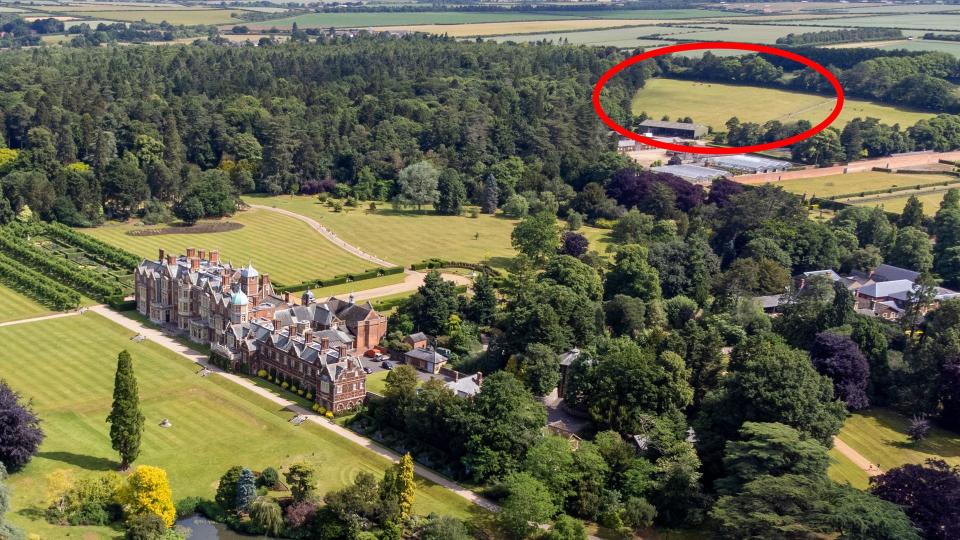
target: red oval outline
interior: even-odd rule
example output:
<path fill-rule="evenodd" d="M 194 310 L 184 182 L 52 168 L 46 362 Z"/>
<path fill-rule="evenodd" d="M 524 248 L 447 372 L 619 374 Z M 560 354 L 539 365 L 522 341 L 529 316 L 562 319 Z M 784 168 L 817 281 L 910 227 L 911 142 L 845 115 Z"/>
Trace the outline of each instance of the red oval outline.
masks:
<path fill-rule="evenodd" d="M 594 87 L 592 98 L 593 108 L 601 120 L 608 126 L 622 135 L 639 142 L 662 149 L 701 154 L 726 155 L 763 151 L 787 146 L 813 136 L 826 128 L 839 116 L 844 104 L 844 91 L 838 79 L 827 69 L 809 58 L 787 51 L 764 45 L 735 42 L 695 42 L 675 45 L 654 49 L 629 58 L 617 64 L 603 74 Z M 605 112 L 600 103 L 600 94 L 605 84 L 615 75 L 626 68 L 643 61 L 665 54 L 701 49 L 715 49 L 748 50 L 783 57 L 810 67 L 826 78 L 836 91 L 836 104 L 828 117 L 810 129 L 787 138 L 767 143 L 737 147 L 705 147 L 681 145 L 659 141 L 634 133 L 613 121 Z"/>

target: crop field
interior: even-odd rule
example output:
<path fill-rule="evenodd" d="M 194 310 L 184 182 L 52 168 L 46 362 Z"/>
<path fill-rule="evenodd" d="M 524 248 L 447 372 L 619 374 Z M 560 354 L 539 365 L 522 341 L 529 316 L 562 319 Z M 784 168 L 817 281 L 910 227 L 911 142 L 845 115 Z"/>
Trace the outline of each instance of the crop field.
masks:
<path fill-rule="evenodd" d="M 0 323 L 41 316 L 51 313 L 49 309 L 7 287 L 0 285 Z"/>
<path fill-rule="evenodd" d="M 948 181 L 958 181 L 957 177 L 939 174 L 898 174 L 875 171 L 870 171 L 810 178 L 786 180 L 774 183 L 787 191 L 798 194 L 806 194 L 810 196 L 827 197 L 880 189 L 909 186 Z M 910 195 L 905 192 L 905 198 Z"/>
<path fill-rule="evenodd" d="M 769 88 L 750 87 L 710 82 L 700 82 L 657 78 L 646 81 L 646 86 L 637 93 L 632 101 L 635 115 L 645 111 L 652 119 L 668 115 L 672 118 L 690 116 L 697 122 L 712 126 L 716 130 L 725 130 L 725 122 L 732 116 L 737 116 L 741 122 L 747 121 L 761 123 L 771 120 L 789 121 L 805 119 L 815 124 L 824 119 L 833 108 L 835 101 L 830 97 Z M 921 119 L 933 117 L 934 113 L 913 110 L 854 99 L 847 99 L 840 116 L 834 125 L 841 127 L 848 121 L 857 117 L 875 117 L 888 124 L 898 123 L 903 127 L 912 125 Z"/>
<path fill-rule="evenodd" d="M 22 471 L 11 476 L 10 483 L 14 493 L 9 520 L 44 538 L 122 538 L 122 533 L 105 527 L 76 527 L 69 530 L 47 524 L 43 518 L 46 475 L 65 468 L 79 475 L 115 470 L 118 459 L 110 444 L 108 424 L 104 420 L 109 412 L 117 353 L 125 348 L 131 352 L 140 389 L 141 403 L 146 420 L 139 464 L 157 465 L 167 470 L 175 500 L 189 496 L 213 497 L 220 474 L 235 464 L 256 469 L 285 466 L 305 460 L 318 466 L 318 489 L 323 492 L 344 486 L 361 470 L 381 474 L 388 461 L 310 422 L 295 428 L 289 421 L 291 413 L 218 376 L 199 378 L 194 364 L 151 342 L 132 343 L 133 333 L 95 314 L 89 314 L 0 328 L 0 336 L 8 354 L 0 355 L 0 370 L 13 389 L 34 400 L 34 407 L 42 420 L 46 438 L 37 457 Z M 474 511 L 467 502 L 439 487 L 420 480 L 414 507 L 418 513 L 436 512 L 465 516 Z M 164 417 L 172 422 L 170 429 L 157 426 Z"/>
<path fill-rule="evenodd" d="M 695 32 L 682 34 L 682 39 L 710 41 L 741 41 L 755 43 L 774 44 L 778 38 L 783 37 L 791 33 L 800 33 L 824 30 L 829 28 L 810 28 L 809 26 L 793 25 L 728 24 L 704 23 L 703 26 L 724 26 L 724 30 L 702 30 Z M 819 21 L 811 21 L 810 25 L 816 25 Z M 847 19 L 843 19 L 845 25 Z"/>
<path fill-rule="evenodd" d="M 555 43 L 565 42 L 574 45 L 588 45 L 611 46 L 623 48 L 634 48 L 638 47 L 647 48 L 661 47 L 674 44 L 671 42 L 647 39 L 639 37 L 650 32 L 649 27 L 637 27 L 606 30 L 570 32 L 559 32 L 497 36 L 492 38 L 499 42 L 513 41 L 518 42 L 528 42 L 551 41 Z"/>
<path fill-rule="evenodd" d="M 841 25 L 854 27 L 885 27 L 920 30 L 957 30 L 960 26 L 960 13 L 900 13 L 893 15 L 857 16 L 843 18 Z M 815 22 L 809 23 L 800 20 L 799 25 L 816 24 Z"/>
<path fill-rule="evenodd" d="M 522 34 L 565 31 L 571 34 L 590 29 L 598 29 L 616 27 L 634 26 L 654 22 L 649 20 L 609 19 L 574 19 L 570 20 L 551 20 L 457 24 L 405 25 L 380 27 L 384 30 L 402 30 L 449 35 L 453 37 L 484 36 L 498 36 L 506 34 Z M 649 33 L 651 26 L 638 26 L 640 30 Z"/>
<path fill-rule="evenodd" d="M 725 17 L 738 17 L 747 16 L 747 14 L 720 10 L 692 9 L 653 9 L 651 10 L 588 10 L 545 12 L 555 15 L 569 17 L 573 16 L 587 18 L 610 19 L 688 19 Z"/>
<path fill-rule="evenodd" d="M 516 220 L 482 214 L 475 219 L 465 216 L 440 216 L 427 209 L 422 213 L 415 211 L 393 211 L 386 203 L 374 213 L 369 213 L 364 206 L 344 212 L 334 212 L 314 197 L 300 196 L 278 196 L 274 197 L 247 197 L 250 202 L 286 209 L 314 219 L 335 233 L 346 242 L 387 261 L 405 266 L 433 257 L 466 262 L 477 262 L 493 258 L 512 257 L 516 254 L 511 245 L 510 236 Z"/>
<path fill-rule="evenodd" d="M 250 22 L 247 26 L 254 28 L 289 28 L 295 21 L 300 29 L 313 28 L 346 27 L 364 28 L 369 27 L 409 25 L 454 24 L 546 20 L 562 20 L 576 18 L 569 16 L 544 15 L 539 13 L 475 12 L 373 12 L 369 13 L 313 13 L 264 21 Z"/>
<path fill-rule="evenodd" d="M 886 42 L 877 42 L 876 44 L 866 43 L 851 44 L 861 47 L 866 47 L 887 50 L 903 49 L 911 51 L 933 51 L 949 53 L 955 56 L 960 56 L 960 42 L 951 41 L 923 40 L 916 39 L 914 40 L 902 40 Z"/>
<path fill-rule="evenodd" d="M 227 221 L 243 224 L 241 229 L 225 232 L 190 234 L 167 234 L 148 236 L 130 236 L 126 232 L 144 229 L 140 224 L 110 224 L 82 231 L 106 242 L 147 258 L 156 259 L 160 247 L 171 253 L 183 253 L 187 247 L 219 249 L 221 259 L 239 265 L 251 261 L 260 272 L 269 273 L 273 280 L 288 284 L 345 273 L 357 272 L 376 267 L 373 263 L 361 259 L 339 248 L 301 221 L 274 212 L 251 210 L 238 213 Z"/>
<path fill-rule="evenodd" d="M 111 10 L 89 12 L 83 11 L 76 11 L 66 12 L 66 14 L 77 16 L 94 15 L 99 18 L 117 21 L 123 21 L 127 22 L 144 20 L 151 23 L 160 23 L 165 21 L 175 25 L 207 25 L 222 24 L 234 22 L 239 23 L 244 21 L 233 16 L 234 10 L 218 9 L 199 9 L 163 10 L 150 9 L 146 10 Z"/>
<path fill-rule="evenodd" d="M 928 437 L 918 443 L 911 443 L 906 433 L 909 425 L 909 419 L 890 410 L 881 408 L 874 408 L 852 413 L 841 430 L 839 437 L 867 459 L 885 471 L 908 463 L 921 464 L 927 459 L 942 459 L 952 465 L 960 465 L 960 435 L 934 427 Z"/>

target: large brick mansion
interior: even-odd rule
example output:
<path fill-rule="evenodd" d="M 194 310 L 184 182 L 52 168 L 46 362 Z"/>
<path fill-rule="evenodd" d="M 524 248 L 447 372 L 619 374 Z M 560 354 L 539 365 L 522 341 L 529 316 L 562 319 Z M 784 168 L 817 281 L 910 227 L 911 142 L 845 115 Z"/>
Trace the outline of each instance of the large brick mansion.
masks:
<path fill-rule="evenodd" d="M 275 294 L 268 275 L 259 273 L 251 264 L 238 268 L 219 259 L 219 251 L 189 248 L 185 255 L 176 256 L 160 250 L 158 260 L 144 260 L 135 271 L 135 297 L 138 311 L 156 323 L 173 328 L 199 343 L 209 344 L 213 352 L 231 362 L 234 368 L 255 373 L 262 369 L 313 395 L 320 405 L 336 413 L 362 404 L 366 394 L 365 373 L 358 357 L 378 344 L 386 332 L 386 318 L 375 310 L 370 303 L 361 304 L 332 298 L 318 301 L 308 289 L 298 298 Z"/>

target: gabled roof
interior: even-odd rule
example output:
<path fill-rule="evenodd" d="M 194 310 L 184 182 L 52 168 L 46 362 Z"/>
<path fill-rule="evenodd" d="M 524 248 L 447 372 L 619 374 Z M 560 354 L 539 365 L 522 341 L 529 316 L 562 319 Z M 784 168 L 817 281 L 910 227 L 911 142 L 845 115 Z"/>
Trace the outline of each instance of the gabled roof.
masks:
<path fill-rule="evenodd" d="M 861 295 L 874 298 L 890 297 L 894 297 L 899 294 L 905 296 L 908 292 L 912 291 L 915 286 L 913 282 L 902 278 L 901 280 L 887 281 L 875 283 L 863 286 L 858 291 Z"/>
<path fill-rule="evenodd" d="M 421 348 L 417 348 L 405 353 L 405 355 L 416 359 L 428 362 L 439 363 L 447 362 L 448 358 L 434 350 Z"/>
<path fill-rule="evenodd" d="M 417 332 L 407 336 L 409 340 L 415 342 L 426 341 L 430 338 L 424 333 L 422 332 Z"/>
<path fill-rule="evenodd" d="M 880 264 L 873 272 L 873 279 L 877 281 L 888 281 L 907 280 L 915 282 L 920 277 L 920 272 L 910 270 L 886 264 Z"/>

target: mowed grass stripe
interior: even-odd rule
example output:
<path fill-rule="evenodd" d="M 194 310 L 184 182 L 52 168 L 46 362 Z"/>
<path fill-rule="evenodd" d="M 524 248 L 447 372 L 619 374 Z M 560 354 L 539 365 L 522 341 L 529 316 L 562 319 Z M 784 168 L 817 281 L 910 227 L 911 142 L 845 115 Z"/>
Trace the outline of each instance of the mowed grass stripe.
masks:
<path fill-rule="evenodd" d="M 219 249 L 221 260 L 230 261 L 235 265 L 244 265 L 251 261 L 261 273 L 269 273 L 272 280 L 288 284 L 319 278 L 327 278 L 338 274 L 358 272 L 376 267 L 373 263 L 361 259 L 339 248 L 301 221 L 273 212 L 258 210 L 248 210 L 237 214 L 228 221 L 244 224 L 243 228 L 227 232 L 192 234 L 166 234 L 151 236 L 132 236 L 125 233 L 143 228 L 134 224 L 111 224 L 83 231 L 104 241 L 150 259 L 156 259 L 161 247 L 169 253 L 183 254 L 188 247 Z"/>
<path fill-rule="evenodd" d="M 127 348 L 133 356 L 146 421 L 141 455 L 137 463 L 165 467 L 170 477 L 175 499 L 193 495 L 212 498 L 219 475 L 235 463 L 259 470 L 305 460 L 318 467 L 318 489 L 323 492 L 344 486 L 360 469 L 382 474 L 389 461 L 318 426 L 292 426 L 282 408 L 218 376 L 200 377 L 191 362 L 151 342 L 132 343 L 133 333 L 93 313 L 81 315 L 0 328 L 0 339 L 7 347 L 0 357 L 0 372 L 12 387 L 26 398 L 32 398 L 47 435 L 39 455 L 24 470 L 10 477 L 14 493 L 12 521 L 45 538 L 116 538 L 116 531 L 98 527 L 59 528 L 46 523 L 38 512 L 44 507 L 46 475 L 57 469 L 69 469 L 81 474 L 114 469 L 118 456 L 110 447 L 107 419 L 110 407 L 117 353 Z M 468 502 L 435 485 L 424 485 L 414 505 L 418 513 L 440 512 L 467 517 L 478 510 Z M 161 428 L 158 424 L 165 417 L 173 423 L 172 428 Z"/>
<path fill-rule="evenodd" d="M 31 299 L 7 287 L 0 285 L 0 323 L 5 322 L 24 319 L 41 316 L 51 313 L 51 310 Z"/>

